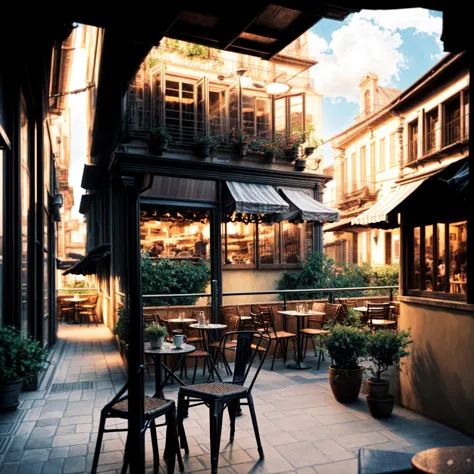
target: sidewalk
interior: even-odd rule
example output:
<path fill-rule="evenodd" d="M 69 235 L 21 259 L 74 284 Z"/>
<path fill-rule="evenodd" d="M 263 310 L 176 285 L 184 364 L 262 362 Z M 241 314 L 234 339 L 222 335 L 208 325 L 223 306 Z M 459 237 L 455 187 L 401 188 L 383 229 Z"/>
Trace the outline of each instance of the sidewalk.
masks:
<path fill-rule="evenodd" d="M 342 405 L 335 401 L 328 386 L 327 365 L 322 363 L 321 370 L 294 371 L 287 368 L 279 360 L 274 371 L 262 369 L 253 392 L 266 460 L 259 462 L 251 422 L 246 407 L 242 417 L 237 419 L 234 444 L 228 443 L 229 423 L 224 415 L 219 472 L 225 474 L 270 473 L 315 474 L 355 474 L 357 470 L 357 454 L 360 447 L 415 453 L 429 447 L 474 444 L 473 439 L 454 430 L 399 407 L 395 407 L 394 416 L 385 420 L 374 420 L 368 413 L 366 401 L 361 397 L 356 404 Z M 62 325 L 50 366 L 38 391 L 22 393 L 20 407 L 16 412 L 0 415 L 0 474 L 64 474 L 89 473 L 96 441 L 100 410 L 124 383 L 124 368 L 109 331 L 106 327 L 92 328 Z M 190 451 L 189 457 L 185 457 L 186 472 L 209 474 L 209 414 L 205 406 L 191 409 L 185 425 Z M 118 474 L 122 466 L 125 433 L 106 434 L 98 472 Z M 145 376 L 147 395 L 155 392 L 152 372 Z M 165 396 L 176 400 L 177 385 L 165 388 Z M 151 471 L 151 443 L 147 440 L 147 474 Z M 161 453 L 164 447 L 162 431 L 158 435 Z M 56 385 L 64 383 L 77 384 L 67 387 Z"/>

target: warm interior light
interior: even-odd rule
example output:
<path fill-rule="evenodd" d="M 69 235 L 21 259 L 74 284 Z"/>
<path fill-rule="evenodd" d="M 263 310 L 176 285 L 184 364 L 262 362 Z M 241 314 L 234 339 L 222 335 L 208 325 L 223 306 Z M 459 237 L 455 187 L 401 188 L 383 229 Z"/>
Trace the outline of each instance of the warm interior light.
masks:
<path fill-rule="evenodd" d="M 283 83 L 273 82 L 268 84 L 267 84 L 265 88 L 267 93 L 273 95 L 286 93 L 290 89 L 290 85 Z"/>

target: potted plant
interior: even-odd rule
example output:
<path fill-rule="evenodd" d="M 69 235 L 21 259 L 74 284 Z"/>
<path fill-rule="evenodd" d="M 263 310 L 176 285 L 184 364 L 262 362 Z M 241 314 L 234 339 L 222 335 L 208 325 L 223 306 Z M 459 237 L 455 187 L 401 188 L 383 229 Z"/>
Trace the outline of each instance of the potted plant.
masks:
<path fill-rule="evenodd" d="M 11 326 L 0 329 L 0 412 L 15 410 L 19 404 L 19 396 L 24 382 L 29 382 L 43 370 L 47 355 L 47 351 L 43 349 L 39 341 L 35 341 L 30 337 L 24 339 L 19 329 Z"/>
<path fill-rule="evenodd" d="M 150 343 L 151 349 L 160 349 L 163 345 L 164 340 L 168 332 L 165 326 L 162 326 L 156 322 L 153 322 L 146 325 L 144 329 L 145 337 Z"/>
<path fill-rule="evenodd" d="M 214 149 L 218 146 L 214 138 L 208 136 L 202 135 L 203 136 L 198 136 L 194 138 L 194 145 L 197 155 L 203 158 L 210 156 L 211 152 L 211 149 Z"/>
<path fill-rule="evenodd" d="M 249 146 L 250 141 L 250 137 L 248 133 L 244 130 L 236 127 L 232 127 L 230 134 L 230 142 L 239 152 L 240 157 L 243 158 L 246 156 Z"/>
<path fill-rule="evenodd" d="M 362 381 L 362 374 L 363 370 L 359 364 L 366 354 L 367 346 L 367 335 L 365 331 L 359 328 L 348 326 L 343 326 L 338 324 L 334 326 L 329 335 L 325 336 L 324 341 L 333 363 L 330 367 L 329 372 L 329 380 L 332 392 L 337 401 L 344 403 L 357 401 L 360 390 Z"/>
<path fill-rule="evenodd" d="M 154 154 L 161 156 L 168 148 L 169 143 L 171 140 L 171 136 L 165 127 L 153 127 L 148 130 L 148 141 L 149 153 Z"/>
<path fill-rule="evenodd" d="M 261 144 L 261 149 L 265 155 L 265 156 L 267 163 L 274 163 L 275 161 L 276 155 L 279 150 L 280 152 L 280 148 L 279 145 L 275 142 L 269 141 Z"/>
<path fill-rule="evenodd" d="M 389 386 L 389 381 L 381 378 L 382 374 L 392 366 L 400 369 L 400 360 L 410 354 L 407 350 L 409 344 L 413 342 L 410 338 L 410 331 L 392 331 L 378 330 L 373 333 L 368 335 L 367 356 L 369 361 L 374 365 L 367 370 L 374 376 L 367 380 L 367 401 L 371 415 L 376 418 L 382 418 L 391 416 L 394 404 L 394 397 L 388 394 Z"/>
<path fill-rule="evenodd" d="M 303 137 L 301 133 L 298 133 L 289 138 L 284 141 L 283 148 L 285 152 L 286 157 L 288 158 L 290 162 L 294 161 L 298 158 L 298 154 L 299 148 L 303 142 Z"/>
<path fill-rule="evenodd" d="M 306 128 L 306 139 L 307 144 L 304 150 L 305 157 L 311 156 L 318 147 L 324 143 L 322 139 L 315 137 L 315 126 L 313 123 L 309 123 Z"/>

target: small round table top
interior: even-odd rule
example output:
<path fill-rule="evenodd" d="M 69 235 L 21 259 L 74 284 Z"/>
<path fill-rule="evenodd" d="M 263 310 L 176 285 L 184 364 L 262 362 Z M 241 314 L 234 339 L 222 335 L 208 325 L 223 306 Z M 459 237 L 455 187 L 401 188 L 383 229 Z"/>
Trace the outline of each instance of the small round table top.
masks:
<path fill-rule="evenodd" d="M 178 350 L 173 344 L 168 342 L 164 342 L 162 348 L 158 349 L 151 349 L 149 341 L 144 344 L 144 350 L 146 354 L 155 355 L 171 355 L 186 354 L 195 351 L 195 346 L 188 344 L 182 344 Z"/>
<path fill-rule="evenodd" d="M 240 320 L 244 321 L 253 319 L 250 317 L 252 316 L 240 316 Z"/>
<path fill-rule="evenodd" d="M 88 299 L 86 298 L 67 298 L 69 299 L 65 299 L 65 301 L 72 302 L 80 302 L 85 301 Z"/>
<path fill-rule="evenodd" d="M 291 311 L 278 311 L 278 313 L 286 316 L 299 317 L 320 316 L 325 316 L 326 314 L 325 312 L 308 310 L 310 311 L 303 312 Z"/>
<path fill-rule="evenodd" d="M 443 447 L 430 449 L 419 452 L 412 459 L 412 464 L 414 468 L 421 472 L 431 474 L 463 474 L 474 473 L 474 446 L 458 446 L 454 447 Z"/>
<path fill-rule="evenodd" d="M 210 324 L 206 325 L 192 324 L 188 327 L 195 329 L 204 330 L 212 330 L 223 329 L 227 328 L 227 325 L 223 324 Z"/>
<path fill-rule="evenodd" d="M 167 321 L 170 323 L 181 323 L 186 324 L 193 323 L 197 322 L 197 320 L 192 318 L 186 318 L 182 319 L 176 318 L 172 318 L 174 319 L 168 319 Z"/>
<path fill-rule="evenodd" d="M 367 306 L 362 306 L 358 307 L 354 307 L 353 309 L 360 312 L 367 312 Z M 396 306 L 392 304 L 390 304 L 390 309 L 392 309 L 392 310 L 396 308 Z"/>

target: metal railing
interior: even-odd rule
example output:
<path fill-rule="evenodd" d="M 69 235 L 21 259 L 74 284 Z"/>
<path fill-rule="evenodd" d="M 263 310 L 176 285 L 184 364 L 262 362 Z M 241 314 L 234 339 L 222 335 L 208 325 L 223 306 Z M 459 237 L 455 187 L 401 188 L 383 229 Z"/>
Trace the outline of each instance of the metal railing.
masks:
<path fill-rule="evenodd" d="M 352 197 L 359 197 L 360 194 L 364 195 L 365 192 L 368 195 L 372 195 L 376 190 L 376 182 L 372 180 L 355 180 L 346 182 L 336 187 L 336 204 L 349 199 Z"/>

